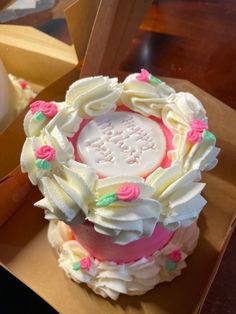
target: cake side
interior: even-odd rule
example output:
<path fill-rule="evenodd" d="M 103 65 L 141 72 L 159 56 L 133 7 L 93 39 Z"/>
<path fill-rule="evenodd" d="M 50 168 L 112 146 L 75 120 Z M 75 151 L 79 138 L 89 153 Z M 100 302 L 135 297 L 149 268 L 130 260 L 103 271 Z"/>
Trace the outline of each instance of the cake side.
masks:
<path fill-rule="evenodd" d="M 126 263 L 117 263 L 110 261 L 100 261 L 90 255 L 88 251 L 76 241 L 71 233 L 69 228 L 61 227 L 59 222 L 51 220 L 48 232 L 48 238 L 50 243 L 57 251 L 59 255 L 59 266 L 64 270 L 68 277 L 79 283 L 85 283 L 96 293 L 104 297 L 109 297 L 114 300 L 118 298 L 119 294 L 138 295 L 143 294 L 152 289 L 158 284 L 167 281 L 173 280 L 176 276 L 180 275 L 182 270 L 186 267 L 185 259 L 191 254 L 196 246 L 199 235 L 199 230 L 195 222 L 189 227 L 183 228 L 179 228 L 169 242 L 162 249 L 155 251 L 152 255 L 138 259 L 137 261 Z"/>

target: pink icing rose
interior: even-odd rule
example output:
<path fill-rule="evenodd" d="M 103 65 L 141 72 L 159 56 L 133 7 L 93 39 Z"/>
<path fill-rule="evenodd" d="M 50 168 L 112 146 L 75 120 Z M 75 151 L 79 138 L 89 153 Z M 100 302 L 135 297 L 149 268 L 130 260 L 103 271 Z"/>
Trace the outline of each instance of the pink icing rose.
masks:
<path fill-rule="evenodd" d="M 50 147 L 52 146 L 46 145 L 44 145 L 40 147 L 36 150 L 35 155 L 37 159 L 44 159 L 48 161 L 50 161 L 54 160 L 56 156 L 56 152 L 55 152 L 54 148 Z"/>
<path fill-rule="evenodd" d="M 20 84 L 22 89 L 25 90 L 28 84 L 25 80 L 19 80 L 19 84 Z"/>
<path fill-rule="evenodd" d="M 149 80 L 149 75 L 150 75 L 148 71 L 144 69 L 141 69 L 141 73 L 136 76 L 136 79 L 140 81 L 143 81 L 148 82 Z"/>
<path fill-rule="evenodd" d="M 40 109 L 45 116 L 49 118 L 51 118 L 55 116 L 57 114 L 58 110 L 56 104 L 48 102 L 45 102 L 41 105 Z"/>
<path fill-rule="evenodd" d="M 181 259 L 182 254 L 181 254 L 180 250 L 175 250 L 171 252 L 168 256 L 169 259 L 174 262 L 179 262 Z"/>
<path fill-rule="evenodd" d="M 140 189 L 138 185 L 136 184 L 124 184 L 118 189 L 116 195 L 117 193 L 117 198 L 122 201 L 130 201 L 135 200 L 139 197 L 140 193 Z"/>
<path fill-rule="evenodd" d="M 87 257 L 80 260 L 80 265 L 81 269 L 86 270 L 88 270 L 89 271 L 91 267 L 91 261 L 90 257 Z"/>
<path fill-rule="evenodd" d="M 190 122 L 190 126 L 192 130 L 195 130 L 199 132 L 203 132 L 204 130 L 208 130 L 208 127 L 205 121 L 203 120 L 195 119 L 197 120 L 193 120 Z"/>
<path fill-rule="evenodd" d="M 36 114 L 34 113 L 41 111 L 41 108 L 42 106 L 45 102 L 41 100 L 40 100 L 33 102 L 30 106 L 30 110 L 32 114 Z"/>
<path fill-rule="evenodd" d="M 197 143 L 201 140 L 202 136 L 202 133 L 197 131 L 193 129 L 187 132 L 187 141 L 193 144 Z"/>

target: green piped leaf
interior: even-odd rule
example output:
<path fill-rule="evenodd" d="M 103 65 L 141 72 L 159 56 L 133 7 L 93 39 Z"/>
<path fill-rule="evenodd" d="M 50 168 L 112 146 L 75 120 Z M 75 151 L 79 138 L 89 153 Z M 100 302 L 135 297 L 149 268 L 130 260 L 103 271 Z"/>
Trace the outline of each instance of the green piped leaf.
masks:
<path fill-rule="evenodd" d="M 40 111 L 36 112 L 34 115 L 34 119 L 40 122 L 43 122 L 46 118 L 44 114 Z"/>
<path fill-rule="evenodd" d="M 202 134 L 203 141 L 204 140 L 210 142 L 214 144 L 215 144 L 216 140 L 216 138 L 214 134 L 209 131 L 205 130 L 204 131 Z"/>
<path fill-rule="evenodd" d="M 162 81 L 151 74 L 150 75 L 149 79 L 151 83 L 153 83 L 157 85 L 161 85 L 163 82 Z"/>
<path fill-rule="evenodd" d="M 170 260 L 167 260 L 165 264 L 165 266 L 166 270 L 170 272 L 171 271 L 175 270 L 177 265 L 178 264 Z"/>
<path fill-rule="evenodd" d="M 108 194 L 107 194 L 100 198 L 96 204 L 96 206 L 101 207 L 107 206 L 112 203 L 118 200 L 117 199 L 116 193 L 110 193 Z"/>
<path fill-rule="evenodd" d="M 80 270 L 81 266 L 80 267 L 80 262 L 74 262 L 72 265 L 73 270 L 76 270 L 74 271 Z"/>
<path fill-rule="evenodd" d="M 36 166 L 40 169 L 47 170 L 51 169 L 51 164 L 45 159 L 37 159 L 35 162 Z"/>

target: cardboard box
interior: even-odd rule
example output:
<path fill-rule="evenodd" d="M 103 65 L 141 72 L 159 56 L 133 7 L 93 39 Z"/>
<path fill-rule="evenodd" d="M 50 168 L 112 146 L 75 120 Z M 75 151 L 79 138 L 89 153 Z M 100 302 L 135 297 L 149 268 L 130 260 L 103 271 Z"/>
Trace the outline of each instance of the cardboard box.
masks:
<path fill-rule="evenodd" d="M 79 63 L 73 46 L 68 45 L 48 35 L 29 26 L 7 25 L 0 25 L 0 56 L 8 72 L 18 77 L 21 77 L 28 81 L 34 85 L 38 86 L 38 91 L 50 84 L 57 79 L 74 68 Z"/>
<path fill-rule="evenodd" d="M 79 62 L 74 46 L 68 45 L 48 35 L 29 26 L 7 25 L 0 25 L 0 59 L 8 72 L 20 78 L 26 79 L 37 94 L 53 82 L 76 67 Z M 1 151 L 0 154 L 0 184 L 2 199 L 0 203 L 0 226 L 10 217 L 22 202 L 25 194 L 31 187 L 25 175 L 21 174 L 19 168 L 14 171 L 19 163 L 19 155 L 24 138 L 22 126 L 22 119 L 20 118 L 12 122 L 12 116 L 9 115 L 4 118 L 4 123 L 10 125 L 0 136 Z M 3 9 L 15 1 L 1 1 L 0 9 Z M 11 191 L 20 189 L 25 191 L 25 193 L 18 193 L 15 197 Z M 9 204 L 6 209 L 3 204 Z M 25 116 L 26 109 L 21 117 Z M 11 100 L 8 105 L 13 105 Z M 13 174 L 9 173 L 13 170 Z"/>
<path fill-rule="evenodd" d="M 74 44 L 74 48 L 63 43 L 30 27 L 0 25 L 0 57 L 9 71 L 16 75 L 21 76 L 33 83 L 39 85 L 47 86 L 65 73 L 65 76 L 56 83 L 61 86 L 55 93 L 54 88 L 43 90 L 35 99 L 53 100 L 64 100 L 65 92 L 70 83 L 80 77 L 100 74 L 107 75 L 111 75 L 117 72 L 119 65 L 127 50 L 127 46 L 132 37 L 135 30 L 139 25 L 148 7 L 152 1 L 150 0 L 105 0 L 96 1 L 90 0 L 80 0 L 75 2 L 65 10 L 65 14 L 69 30 Z M 6 131 L 1 135 L 0 140 L 2 147 L 2 151 L 0 155 L 0 180 L 7 186 L 7 182 L 14 174 L 9 174 L 19 163 L 19 157 L 25 137 L 22 127 L 23 119 L 27 110 L 27 108 L 18 119 L 14 121 Z M 16 202 L 12 200 L 12 206 L 8 209 L 3 209 L 0 215 L 0 225 L 10 216 L 21 202 Z M 26 180 L 26 176 L 21 175 L 19 170 L 16 171 L 21 179 L 19 182 L 19 189 L 22 184 L 22 180 Z M 18 62 L 15 61 L 14 55 L 21 56 Z M 15 180 L 14 189 L 19 181 Z M 97 36 L 99 32 L 105 36 Z M 8 143 L 14 143 L 14 145 L 8 145 Z M 9 195 L 8 202 L 11 199 Z"/>
<path fill-rule="evenodd" d="M 199 313 L 209 288 L 217 270 L 227 244 L 235 226 L 236 211 L 235 204 L 236 196 L 234 182 L 234 160 L 236 153 L 236 137 L 234 129 L 236 114 L 232 109 L 187 81 L 162 78 L 178 91 L 187 91 L 191 92 L 202 101 L 208 113 L 210 128 L 217 138 L 217 145 L 223 149 L 219 157 L 219 164 L 213 171 L 204 174 L 203 179 L 207 184 L 203 196 L 209 201 L 200 216 L 199 223 L 201 234 L 198 246 L 193 254 L 187 259 L 188 267 L 184 270 L 182 275 L 170 283 L 164 283 L 142 296 L 137 297 L 121 296 L 116 303 L 96 295 L 84 285 L 77 285 L 65 276 L 64 272 L 57 266 L 57 256 L 55 251 L 49 244 L 47 240 L 47 221 L 44 220 L 42 210 L 33 207 L 33 203 L 42 198 L 38 190 L 30 185 L 25 175 L 20 174 L 19 167 L 2 179 L 0 187 L 0 211 L 15 213 L 11 217 L 3 218 L 5 222 L 0 229 L 0 261 L 6 268 L 43 298 L 57 310 L 61 313 L 107 313 L 111 314 L 124 313 L 134 314 L 139 313 L 151 314 L 164 313 L 186 314 L 193 313 Z M 24 111 L 0 139 L 4 153 L 1 159 L 0 163 L 14 157 L 11 167 L 18 164 L 21 148 L 25 138 L 22 128 Z M 56 81 L 39 93 L 38 98 L 48 100 L 62 100 L 69 85 L 80 76 L 79 68 L 75 68 Z M 116 73 L 122 80 L 127 73 Z M 12 198 L 8 191 L 13 191 Z M 100 70 L 100 66 L 96 65 L 96 69 Z"/>
<path fill-rule="evenodd" d="M 50 246 L 47 240 L 47 223 L 44 219 L 42 211 L 33 207 L 33 203 L 42 198 L 36 187 L 29 191 L 24 188 L 22 192 L 27 194 L 22 205 L 8 221 L 0 228 L 0 260 L 14 275 L 25 283 L 61 313 L 77 313 L 79 308 L 79 313 L 126 313 L 195 313 L 199 312 L 211 283 L 215 275 L 224 251 L 235 226 L 236 211 L 235 207 L 234 166 L 234 157 L 236 153 L 234 126 L 236 114 L 233 110 L 187 81 L 162 78 L 173 86 L 178 91 L 182 90 L 191 92 L 203 102 L 207 110 L 211 129 L 217 137 L 218 144 L 222 149 L 219 159 L 219 164 L 215 170 L 204 174 L 204 180 L 207 184 L 203 196 L 209 201 L 200 216 L 199 223 L 201 234 L 198 246 L 194 253 L 187 260 L 188 266 L 180 277 L 176 278 L 173 282 L 161 284 L 143 296 L 135 297 L 122 296 L 115 302 L 97 296 L 84 285 L 79 286 L 66 277 L 63 271 L 58 268 L 56 252 Z M 62 95 L 66 88 L 76 78 L 76 71 L 72 71 L 43 91 L 44 98 Z M 14 180 L 20 180 L 17 173 Z M 191 290 L 191 297 L 188 296 Z"/>

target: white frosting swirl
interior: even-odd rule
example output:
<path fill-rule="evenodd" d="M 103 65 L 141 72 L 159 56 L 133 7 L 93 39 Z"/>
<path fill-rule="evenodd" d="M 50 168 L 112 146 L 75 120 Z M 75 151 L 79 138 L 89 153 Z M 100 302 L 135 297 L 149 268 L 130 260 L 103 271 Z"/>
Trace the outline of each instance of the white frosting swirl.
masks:
<path fill-rule="evenodd" d="M 20 83 L 20 81 L 23 79 L 17 78 L 12 74 L 8 74 L 9 78 L 13 84 L 16 90 L 18 95 L 17 104 L 17 108 L 18 112 L 19 112 L 25 108 L 29 103 L 36 95 L 30 86 L 26 81 L 26 85 L 23 89 Z"/>
<path fill-rule="evenodd" d="M 186 135 L 175 134 L 173 138 L 172 145 L 173 143 L 174 150 L 168 152 L 168 156 L 172 161 L 172 165 L 177 163 L 181 163 L 184 171 L 186 172 L 192 169 L 198 169 L 202 171 L 207 171 L 212 169 L 216 166 L 218 162 L 217 157 L 221 149 L 215 146 L 215 140 L 205 140 L 203 139 L 199 142 L 193 145 L 187 142 Z"/>
<path fill-rule="evenodd" d="M 183 134 L 189 129 L 190 121 L 197 119 L 201 119 L 207 122 L 206 113 L 204 108 L 200 101 L 194 96 L 190 93 L 181 92 L 173 94 L 168 98 L 168 103 L 163 108 L 161 116 L 165 124 L 174 134 L 177 133 Z"/>
<path fill-rule="evenodd" d="M 78 283 L 85 283 L 96 293 L 104 297 L 109 297 L 114 300 L 118 298 L 120 293 L 131 295 L 141 295 L 154 288 L 154 286 L 161 282 L 173 280 L 177 276 L 181 274 L 181 271 L 186 265 L 185 259 L 195 248 L 199 234 L 199 231 L 195 223 L 188 227 L 179 229 L 168 244 L 162 249 L 151 256 L 142 258 L 137 261 L 124 264 L 117 264 L 114 262 L 101 262 L 91 257 L 91 266 L 90 270 L 73 270 L 73 263 L 78 261 L 82 258 L 90 256 L 86 251 L 77 241 L 73 240 L 64 242 L 58 229 L 58 224 L 52 221 L 48 234 L 49 242 L 55 247 L 59 253 L 59 264 L 64 270 L 68 276 Z M 181 258 L 176 264 L 175 269 L 169 270 L 166 269 L 166 263 L 168 259 L 168 255 L 175 250 L 181 251 Z"/>
<path fill-rule="evenodd" d="M 192 253 L 194 249 L 197 245 L 198 240 L 200 231 L 195 222 L 190 226 L 185 228 L 181 228 L 176 232 L 174 236 L 168 244 L 162 249 L 162 253 L 159 257 L 158 262 L 160 266 L 160 282 L 171 281 L 177 276 L 181 274 L 181 270 L 187 266 L 185 261 L 186 257 Z M 182 250 L 182 257 L 181 261 L 174 270 L 170 272 L 164 267 L 166 262 L 166 258 L 173 250 Z"/>
<path fill-rule="evenodd" d="M 60 175 L 53 174 L 51 178 L 47 177 L 42 178 L 39 183 L 40 190 L 45 197 L 34 205 L 45 210 L 45 218 L 49 220 L 58 219 L 73 224 L 83 222 L 88 213 L 89 204 L 94 203 L 95 199 L 95 195 L 93 192 L 95 183 L 97 178 L 95 173 L 86 165 L 71 160 L 67 165 L 63 165 L 60 171 Z"/>
<path fill-rule="evenodd" d="M 105 207 L 95 207 L 89 211 L 88 220 L 94 223 L 94 227 L 97 232 L 111 236 L 114 243 L 123 245 L 138 239 L 149 236 L 152 234 L 160 215 L 161 209 L 161 205 L 157 200 L 151 199 L 154 189 L 149 186 L 144 184 L 144 181 L 140 178 L 123 176 L 112 178 L 102 179 L 98 181 L 96 188 L 97 197 L 114 192 L 121 186 L 124 184 L 134 183 L 139 186 L 140 192 L 139 198 L 130 202 L 121 201 L 117 201 Z"/>
<path fill-rule="evenodd" d="M 89 255 L 85 249 L 81 246 L 77 244 L 79 242 L 71 240 L 73 241 L 66 242 L 62 245 L 61 250 L 61 251 L 58 262 L 59 262 L 59 266 L 63 268 L 67 275 L 69 277 L 75 281 L 89 284 L 93 278 L 93 277 L 97 275 L 96 265 L 95 265 L 94 261 L 90 256 L 92 263 L 91 267 L 89 271 L 83 271 L 79 270 L 79 271 L 74 270 L 71 266 L 72 264 L 80 259 L 88 257 Z"/>
<path fill-rule="evenodd" d="M 101 115 L 111 111 L 114 111 L 116 108 L 118 100 L 122 91 L 122 87 L 118 83 L 116 78 L 110 79 L 109 77 L 99 76 L 94 77 L 90 77 L 81 79 L 75 82 L 70 86 L 68 91 L 67 91 L 65 100 L 67 105 L 72 106 L 77 110 L 80 117 L 85 118 L 89 118 Z"/>
<path fill-rule="evenodd" d="M 57 126 L 49 133 L 45 128 L 39 137 L 27 137 L 22 150 L 21 157 L 21 168 L 22 172 L 27 172 L 30 180 L 34 185 L 38 184 L 39 179 L 43 177 L 52 175 L 53 173 L 57 173 L 62 165 L 68 162 L 72 159 L 74 159 L 74 149 L 72 145 L 68 140 L 59 130 Z M 35 153 L 37 149 L 44 145 L 49 145 L 55 150 L 56 154 L 55 160 L 51 162 L 52 167 L 48 170 L 41 169 L 37 167 L 35 162 L 36 158 Z"/>
<path fill-rule="evenodd" d="M 34 123 L 30 112 L 25 119 L 25 127 L 27 135 L 40 135 L 27 138 L 22 151 L 21 158 L 22 171 L 27 172 L 32 183 L 38 185 L 45 198 L 35 204 L 45 210 L 45 217 L 50 220 L 59 219 L 74 225 L 87 219 L 93 223 L 96 231 L 111 237 L 115 243 L 124 244 L 151 235 L 157 222 L 161 222 L 165 226 L 173 230 L 181 227 L 190 225 L 198 216 L 206 201 L 200 194 L 205 184 L 197 181 L 201 179 L 200 171 L 212 169 L 217 163 L 216 157 L 220 151 L 215 146 L 214 134 L 202 132 L 202 140 L 195 144 L 191 144 L 186 141 L 187 133 L 191 126 L 192 120 L 207 120 L 202 103 L 189 93 L 177 93 L 165 83 L 155 84 L 137 80 L 137 73 L 127 77 L 123 84 L 118 84 L 116 79 L 100 76 L 81 79 L 71 85 L 66 95 L 65 103 L 58 104 L 59 112 L 46 124 L 41 125 L 42 131 Z M 92 118 L 114 110 L 122 101 L 129 108 L 144 115 L 151 115 L 162 118 L 167 127 L 174 133 L 173 142 L 173 150 L 168 153 L 172 161 L 171 167 L 167 169 L 159 168 L 147 177 L 146 181 L 139 177 L 120 176 L 103 179 L 98 179 L 94 171 L 89 167 L 74 161 L 74 147 L 66 137 L 71 137 L 78 130 L 82 118 Z M 141 193 L 137 199 L 125 202 L 116 199 L 107 205 L 97 206 L 96 202 L 105 195 L 116 192 L 118 188 L 127 183 L 134 183 L 139 186 Z M 36 150 L 44 145 L 49 145 L 54 149 L 56 158 L 46 165 L 46 170 L 41 168 L 41 160 L 36 164 Z"/>
<path fill-rule="evenodd" d="M 152 115 L 159 118 L 161 117 L 161 112 L 164 107 L 168 102 L 168 98 L 171 94 L 175 93 L 175 90 L 163 82 L 158 86 L 150 83 L 137 80 L 136 77 L 139 73 L 135 73 L 128 76 L 123 83 L 123 92 L 121 96 L 121 101 L 128 107 L 132 110 L 140 113 L 146 116 Z"/>
<path fill-rule="evenodd" d="M 85 217 L 94 224 L 95 230 L 102 234 L 108 235 L 112 238 L 114 243 L 123 245 L 143 237 L 147 237 L 151 235 L 159 219 L 161 208 L 159 201 L 151 198 L 154 192 L 153 188 L 145 184 L 143 179 L 135 177 L 115 177 L 97 180 L 96 174 L 87 166 L 72 160 L 57 170 L 57 174 L 52 173 L 50 176 L 45 176 L 40 179 L 38 184 L 44 198 L 36 203 L 35 206 L 45 209 L 45 218 L 49 220 L 58 219 L 73 225 L 76 230 L 76 224 L 84 221 Z M 120 201 L 116 201 L 107 206 L 99 207 L 95 205 L 97 200 L 101 197 L 107 194 L 116 192 L 118 188 L 127 183 L 134 183 L 140 188 L 140 194 L 139 198 L 130 202 Z"/>
<path fill-rule="evenodd" d="M 199 170 L 191 170 L 186 173 L 184 173 L 180 164 L 179 163 L 166 169 L 159 168 L 146 178 L 146 183 L 153 187 L 155 191 L 152 197 L 158 200 L 162 205 L 162 209 L 159 222 L 162 222 L 165 227 L 172 230 L 176 230 L 177 228 L 191 225 L 197 218 L 200 212 L 206 203 L 206 201 L 200 194 L 206 183 L 195 182 L 201 180 L 201 174 Z"/>
<path fill-rule="evenodd" d="M 52 102 L 57 106 L 58 112 L 54 117 L 50 120 L 46 118 L 42 121 L 36 120 L 34 116 L 29 109 L 27 113 L 24 120 L 24 129 L 26 136 L 30 137 L 35 136 L 40 136 L 40 133 L 43 128 L 47 129 L 48 132 L 51 132 L 56 125 L 60 131 L 66 136 L 69 137 L 73 136 L 75 132 L 77 132 L 80 126 L 81 119 L 78 114 L 72 107 L 66 106 L 65 102 Z"/>

